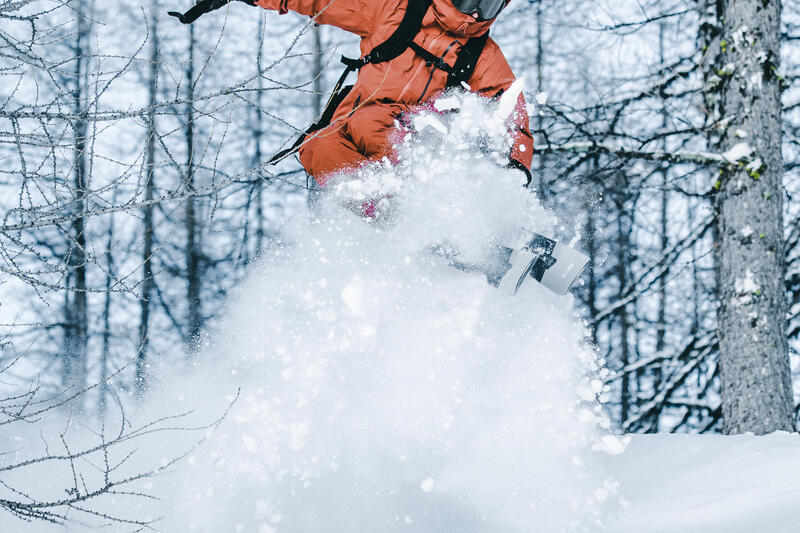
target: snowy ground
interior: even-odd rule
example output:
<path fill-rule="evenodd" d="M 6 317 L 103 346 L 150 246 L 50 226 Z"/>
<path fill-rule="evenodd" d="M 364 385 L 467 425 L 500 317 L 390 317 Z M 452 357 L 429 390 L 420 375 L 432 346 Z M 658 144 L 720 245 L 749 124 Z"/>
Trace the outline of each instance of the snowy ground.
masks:
<path fill-rule="evenodd" d="M 766 436 L 670 435 L 635 435 L 624 454 L 608 457 L 604 463 L 620 484 L 620 495 L 628 501 L 624 510 L 608 521 L 608 530 L 617 533 L 794 533 L 800 531 L 800 435 L 778 433 Z"/>

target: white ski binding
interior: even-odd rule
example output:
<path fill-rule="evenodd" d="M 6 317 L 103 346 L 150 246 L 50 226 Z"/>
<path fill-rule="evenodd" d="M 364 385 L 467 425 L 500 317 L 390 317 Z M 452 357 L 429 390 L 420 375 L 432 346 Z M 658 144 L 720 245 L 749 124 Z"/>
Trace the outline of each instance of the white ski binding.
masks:
<path fill-rule="evenodd" d="M 531 277 L 555 293 L 562 295 L 566 294 L 588 264 L 589 258 L 581 252 L 539 234 L 535 234 L 528 244 L 519 249 L 502 246 L 498 250 L 499 258 L 490 265 L 484 265 L 465 263 L 458 259 L 458 252 L 451 247 L 444 245 L 435 246 L 432 251 L 435 255 L 446 258 L 449 265 L 462 271 L 483 273 L 489 283 L 508 295 L 515 295 L 527 277 Z"/>

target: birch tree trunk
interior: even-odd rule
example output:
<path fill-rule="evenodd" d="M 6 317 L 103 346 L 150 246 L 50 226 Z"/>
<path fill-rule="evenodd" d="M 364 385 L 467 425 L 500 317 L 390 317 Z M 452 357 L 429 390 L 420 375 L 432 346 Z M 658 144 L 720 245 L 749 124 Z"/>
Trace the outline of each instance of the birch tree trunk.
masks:
<path fill-rule="evenodd" d="M 716 239 L 715 251 L 718 305 L 718 335 L 720 346 L 721 396 L 724 431 L 730 434 L 746 432 L 761 434 L 777 430 L 795 430 L 786 329 L 786 304 L 782 204 L 782 168 L 781 79 L 777 72 L 780 53 L 781 2 L 771 0 L 720 0 L 715 4 L 718 33 L 709 50 L 711 74 L 706 75 L 706 103 L 714 121 L 711 143 L 720 152 L 727 153 L 737 162 L 722 170 L 715 185 Z"/>

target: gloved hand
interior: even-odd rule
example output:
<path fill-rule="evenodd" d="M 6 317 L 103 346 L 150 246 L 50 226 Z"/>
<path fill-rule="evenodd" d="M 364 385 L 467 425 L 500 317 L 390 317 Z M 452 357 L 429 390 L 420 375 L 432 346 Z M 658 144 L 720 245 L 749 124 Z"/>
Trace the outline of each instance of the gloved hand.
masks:
<path fill-rule="evenodd" d="M 510 159 L 508 165 L 509 168 L 513 168 L 521 171 L 525 174 L 526 182 L 525 186 L 527 187 L 531 183 L 532 177 L 531 173 L 523 164 L 518 161 L 514 159 Z"/>
<path fill-rule="evenodd" d="M 190 24 L 197 20 L 200 16 L 204 14 L 220 8 L 229 3 L 232 0 L 198 0 L 195 6 L 194 6 L 184 13 L 172 11 L 168 12 L 169 15 L 177 18 L 184 24 Z M 255 0 L 239 0 L 251 6 L 255 6 Z"/>

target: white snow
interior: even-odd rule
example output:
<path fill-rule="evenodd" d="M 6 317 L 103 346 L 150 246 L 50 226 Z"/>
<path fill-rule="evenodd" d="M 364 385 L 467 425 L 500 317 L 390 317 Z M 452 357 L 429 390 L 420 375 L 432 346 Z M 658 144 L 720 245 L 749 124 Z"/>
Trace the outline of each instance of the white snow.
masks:
<path fill-rule="evenodd" d="M 764 167 L 763 161 L 761 158 L 757 158 L 752 161 L 746 166 L 746 169 L 750 171 L 756 171 L 760 170 L 763 165 Z"/>
<path fill-rule="evenodd" d="M 722 155 L 724 159 L 731 163 L 735 163 L 744 158 L 749 156 L 753 153 L 753 149 L 748 143 L 742 142 L 735 145 Z"/>
<path fill-rule="evenodd" d="M 456 96 L 446 96 L 436 100 L 433 105 L 435 109 L 442 112 L 455 110 L 459 108 L 461 104 L 460 99 Z"/>
<path fill-rule="evenodd" d="M 447 134 L 447 130 L 443 123 L 434 116 L 426 113 L 425 115 L 417 116 L 413 119 L 414 128 L 419 131 L 429 127 L 443 134 Z"/>
<path fill-rule="evenodd" d="M 735 289 L 738 294 L 751 294 L 755 293 L 760 290 L 759 286 L 756 282 L 753 274 L 750 269 L 746 269 L 744 278 L 737 278 L 735 281 Z"/>
<path fill-rule="evenodd" d="M 505 125 L 514 112 L 518 102 L 519 97 L 522 93 L 524 86 L 524 79 L 518 77 L 502 95 L 496 110 L 494 114 L 497 121 Z"/>
<path fill-rule="evenodd" d="M 630 435 L 622 438 L 612 435 L 604 435 L 596 445 L 596 448 L 603 451 L 609 455 L 618 455 L 624 452 L 630 440 Z"/>
<path fill-rule="evenodd" d="M 775 433 L 767 436 L 673 435 L 667 434 L 633 436 L 624 454 L 606 457 L 606 465 L 619 483 L 619 495 L 628 502 L 608 519 L 608 531 L 616 533 L 795 533 L 799 530 L 798 515 L 800 508 L 800 434 Z"/>

